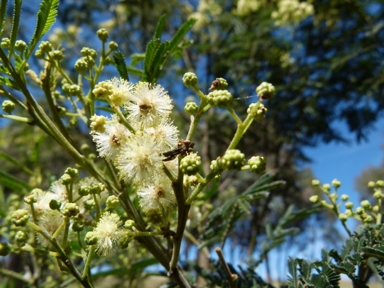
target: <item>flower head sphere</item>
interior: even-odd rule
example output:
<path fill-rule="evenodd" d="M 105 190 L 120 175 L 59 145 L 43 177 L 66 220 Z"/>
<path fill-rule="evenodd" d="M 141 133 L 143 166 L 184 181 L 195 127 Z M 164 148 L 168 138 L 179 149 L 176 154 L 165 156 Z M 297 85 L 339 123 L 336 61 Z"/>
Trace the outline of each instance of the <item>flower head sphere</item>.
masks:
<path fill-rule="evenodd" d="M 118 244 L 118 240 L 121 236 L 124 230 L 121 228 L 122 222 L 117 214 L 107 212 L 103 214 L 93 232 L 93 234 L 98 238 L 97 245 L 97 253 L 101 255 L 106 255 L 110 253 L 114 247 Z"/>
<path fill-rule="evenodd" d="M 164 119 L 168 118 L 170 114 L 173 107 L 171 98 L 170 98 L 165 90 L 159 85 L 154 85 L 152 87 L 150 83 L 142 82 L 138 82 L 134 89 L 130 94 L 130 99 L 131 103 L 125 105 L 125 109 L 129 111 L 130 115 L 129 114 L 128 118 L 136 127 L 138 122 L 142 127 L 146 128 L 154 126 L 159 123 L 161 123 Z"/>

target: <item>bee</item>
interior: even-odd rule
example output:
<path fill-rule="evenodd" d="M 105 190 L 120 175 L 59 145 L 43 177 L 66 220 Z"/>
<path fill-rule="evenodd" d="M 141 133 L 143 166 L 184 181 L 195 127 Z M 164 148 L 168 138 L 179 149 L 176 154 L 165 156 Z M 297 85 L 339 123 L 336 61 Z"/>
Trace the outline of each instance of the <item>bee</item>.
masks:
<path fill-rule="evenodd" d="M 180 139 L 179 143 L 178 144 L 178 148 L 175 149 L 167 152 L 161 153 L 167 158 L 163 159 L 161 160 L 163 161 L 170 161 L 176 158 L 176 156 L 181 155 L 183 155 L 184 156 L 193 152 L 194 143 L 193 143 L 189 140 Z"/>

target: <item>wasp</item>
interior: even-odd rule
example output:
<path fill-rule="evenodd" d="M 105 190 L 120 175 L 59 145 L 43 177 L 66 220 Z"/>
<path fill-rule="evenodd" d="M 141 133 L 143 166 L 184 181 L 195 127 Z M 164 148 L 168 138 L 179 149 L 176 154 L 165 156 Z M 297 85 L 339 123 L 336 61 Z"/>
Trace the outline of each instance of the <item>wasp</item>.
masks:
<path fill-rule="evenodd" d="M 161 153 L 167 158 L 163 159 L 161 160 L 163 161 L 170 161 L 176 158 L 176 156 L 181 155 L 183 155 L 184 156 L 193 152 L 194 143 L 193 143 L 189 140 L 180 139 L 180 140 L 178 143 L 178 148 L 175 149 L 167 152 Z"/>

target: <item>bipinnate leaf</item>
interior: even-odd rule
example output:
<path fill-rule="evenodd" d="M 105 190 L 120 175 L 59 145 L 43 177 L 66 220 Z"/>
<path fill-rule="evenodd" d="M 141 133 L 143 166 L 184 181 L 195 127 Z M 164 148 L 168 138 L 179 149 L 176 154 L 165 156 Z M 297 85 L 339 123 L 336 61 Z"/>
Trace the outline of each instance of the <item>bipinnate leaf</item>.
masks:
<path fill-rule="evenodd" d="M 120 76 L 122 78 L 128 81 L 129 81 L 129 77 L 125 60 L 124 56 L 122 52 L 116 52 L 113 56 L 114 64 L 117 69 Z"/>
<path fill-rule="evenodd" d="M 0 11 L 0 37 L 2 34 L 4 29 L 3 29 L 5 22 L 6 11 L 7 9 L 8 0 L 1 0 Z"/>
<path fill-rule="evenodd" d="M 14 8 L 12 26 L 10 40 L 10 46 L 8 54 L 8 58 L 10 58 L 12 54 L 13 49 L 16 41 L 19 28 L 20 18 L 21 10 L 22 0 L 15 0 L 14 3 Z"/>
<path fill-rule="evenodd" d="M 166 16 L 165 14 L 161 16 L 158 22 L 155 30 L 154 39 L 160 39 L 165 25 L 166 20 Z"/>

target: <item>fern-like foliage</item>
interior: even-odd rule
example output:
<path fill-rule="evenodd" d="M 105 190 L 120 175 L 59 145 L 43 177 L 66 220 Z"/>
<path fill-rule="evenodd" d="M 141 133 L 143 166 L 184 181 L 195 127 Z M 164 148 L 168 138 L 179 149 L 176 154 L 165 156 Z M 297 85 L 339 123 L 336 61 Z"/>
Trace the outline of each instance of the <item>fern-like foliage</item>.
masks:
<path fill-rule="evenodd" d="M 340 275 L 343 274 L 350 278 L 355 288 L 366 288 L 369 278 L 365 275 L 370 275 L 375 271 L 384 281 L 384 224 L 374 226 L 364 226 L 359 228 L 344 244 L 340 251 L 334 250 L 328 251 L 324 249 L 322 252 L 322 261 L 317 261 L 311 262 L 298 259 L 290 259 L 289 264 L 289 287 L 295 288 L 300 287 L 339 287 Z"/>
<path fill-rule="evenodd" d="M 126 63 L 125 65 L 125 61 L 123 53 L 119 52 L 116 52 L 113 57 L 114 63 L 119 73 L 120 77 L 128 81 L 129 81 L 129 78 Z"/>

